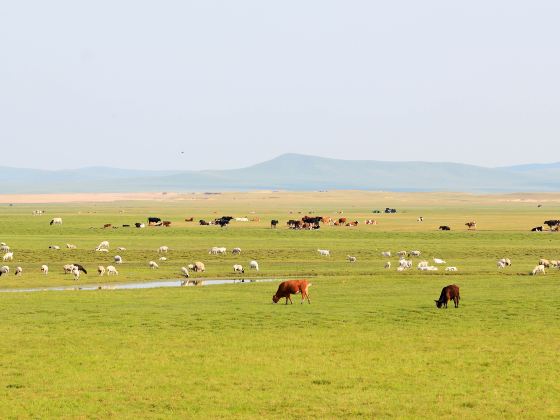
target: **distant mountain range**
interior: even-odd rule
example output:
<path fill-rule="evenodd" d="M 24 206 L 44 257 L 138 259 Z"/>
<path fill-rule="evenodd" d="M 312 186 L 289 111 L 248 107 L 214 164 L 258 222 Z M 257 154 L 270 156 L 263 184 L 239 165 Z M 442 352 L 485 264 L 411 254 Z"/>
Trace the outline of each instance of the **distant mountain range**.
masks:
<path fill-rule="evenodd" d="M 54 171 L 0 167 L 0 194 L 30 193 L 105 192 L 129 192 L 162 191 L 177 192 L 198 191 L 295 190 L 357 189 L 362 190 L 407 191 L 508 192 L 535 192 L 560 191 L 560 163 L 544 164 L 532 164 L 494 168 L 454 163 L 398 162 L 342 160 L 295 154 L 285 154 L 271 160 L 245 168 L 230 170 L 180 171 L 153 171 L 131 170 L 102 167 Z"/>

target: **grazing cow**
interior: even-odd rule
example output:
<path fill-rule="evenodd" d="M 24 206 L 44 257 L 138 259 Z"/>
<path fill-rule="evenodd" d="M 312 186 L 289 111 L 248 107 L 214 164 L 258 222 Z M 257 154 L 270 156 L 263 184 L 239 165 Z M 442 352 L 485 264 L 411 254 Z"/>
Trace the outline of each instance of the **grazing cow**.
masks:
<path fill-rule="evenodd" d="M 460 294 L 459 290 L 459 286 L 455 285 L 448 285 L 442 289 L 439 300 L 435 300 L 436 306 L 438 308 L 446 307 L 447 309 L 447 305 L 450 300 L 454 301 L 455 308 L 459 307 Z"/>
<path fill-rule="evenodd" d="M 317 250 L 321 256 L 330 256 L 330 252 L 329 250 L 317 249 Z"/>
<path fill-rule="evenodd" d="M 358 226 L 359 222 L 357 221 L 353 221 L 355 222 L 350 222 L 346 223 L 346 226 L 349 227 L 354 227 Z"/>
<path fill-rule="evenodd" d="M 377 225 L 377 221 L 373 219 L 367 219 L 366 221 L 365 219 L 365 224 L 368 225 Z"/>
<path fill-rule="evenodd" d="M 22 275 L 23 270 L 22 267 L 18 266 L 17 268 L 16 266 L 15 272 L 15 276 L 19 276 Z"/>
<path fill-rule="evenodd" d="M 476 223 L 475 221 L 472 221 L 465 223 L 465 226 L 467 226 L 468 230 L 476 230 Z"/>
<path fill-rule="evenodd" d="M 535 267 L 530 274 L 534 275 L 541 274 L 545 275 L 546 274 L 545 270 L 545 266 L 541 264 L 540 264 L 536 266 Z"/>
<path fill-rule="evenodd" d="M 551 231 L 556 230 L 558 230 L 558 226 L 560 225 L 560 220 L 554 219 L 553 220 L 549 220 L 545 221 L 544 222 L 543 224 L 547 225 Z"/>
<path fill-rule="evenodd" d="M 160 218 L 158 217 L 148 217 L 148 225 L 151 226 L 161 226 L 162 222 Z"/>
<path fill-rule="evenodd" d="M 234 272 L 244 273 L 244 270 L 242 265 L 236 264 L 232 266 L 234 267 L 233 268 Z"/>
<path fill-rule="evenodd" d="M 58 217 L 55 218 L 54 218 L 50 221 L 50 225 L 61 225 L 62 223 L 62 218 Z"/>
<path fill-rule="evenodd" d="M 203 272 L 205 271 L 205 267 L 204 263 L 198 261 L 194 263 L 193 271 L 194 270 L 196 272 Z"/>
<path fill-rule="evenodd" d="M 207 226 L 210 224 L 204 220 L 200 219 L 202 220 L 199 220 L 199 225 L 203 226 Z"/>
<path fill-rule="evenodd" d="M 3 256 L 2 260 L 5 261 L 13 261 L 13 252 L 8 252 Z"/>
<path fill-rule="evenodd" d="M 105 274 L 105 270 L 106 271 L 104 266 L 99 265 L 97 269 L 99 276 L 103 276 Z"/>
<path fill-rule="evenodd" d="M 111 265 L 110 265 L 108 266 L 107 267 L 107 275 L 117 275 L 119 274 L 115 267 Z"/>
<path fill-rule="evenodd" d="M 537 226 L 533 228 L 530 230 L 533 232 L 541 232 L 543 231 L 543 227 L 541 226 Z"/>
<path fill-rule="evenodd" d="M 347 223 L 347 218 L 343 217 L 344 218 L 339 218 L 338 221 L 339 225 L 343 225 Z"/>
<path fill-rule="evenodd" d="M 128 228 L 131 226 L 128 224 L 123 224 L 122 227 L 124 228 Z"/>
<path fill-rule="evenodd" d="M 171 223 L 171 221 L 163 221 L 162 224 L 165 227 L 170 227 Z"/>
<path fill-rule="evenodd" d="M 442 225 L 437 229 L 444 231 L 449 231 L 452 229 L 448 226 L 446 225 Z"/>
<path fill-rule="evenodd" d="M 109 224 L 105 224 L 104 223 L 103 228 L 111 228 L 112 226 L 112 224 L 108 223 Z"/>
<path fill-rule="evenodd" d="M 152 269 L 158 269 L 159 267 L 159 265 L 154 261 L 149 261 L 149 267 Z"/>
<path fill-rule="evenodd" d="M 250 269 L 256 269 L 254 270 L 259 271 L 259 265 L 257 261 L 253 260 L 251 261 L 250 262 Z"/>
<path fill-rule="evenodd" d="M 273 220 L 272 219 L 270 223 L 271 227 L 272 228 L 277 228 L 277 226 L 279 222 L 278 220 L 274 219 Z"/>
<path fill-rule="evenodd" d="M 41 268 L 41 272 L 46 275 L 48 274 L 48 270 L 49 270 L 47 265 L 42 265 Z"/>
<path fill-rule="evenodd" d="M 352 263 L 356 262 L 357 260 L 358 259 L 354 256 L 352 256 L 348 255 L 347 258 L 348 261 Z"/>
<path fill-rule="evenodd" d="M 302 304 L 307 297 L 308 304 L 310 301 L 308 291 L 308 287 L 313 285 L 304 279 L 301 280 L 290 280 L 282 282 L 279 286 L 277 292 L 273 295 L 272 299 L 275 304 L 282 298 L 286 298 L 286 305 L 289 300 L 292 305 L 293 303 L 290 294 L 296 294 L 301 293 L 302 297 Z"/>
<path fill-rule="evenodd" d="M 185 218 L 185 222 L 193 222 L 194 220 L 194 218 L 192 217 L 188 218 Z"/>

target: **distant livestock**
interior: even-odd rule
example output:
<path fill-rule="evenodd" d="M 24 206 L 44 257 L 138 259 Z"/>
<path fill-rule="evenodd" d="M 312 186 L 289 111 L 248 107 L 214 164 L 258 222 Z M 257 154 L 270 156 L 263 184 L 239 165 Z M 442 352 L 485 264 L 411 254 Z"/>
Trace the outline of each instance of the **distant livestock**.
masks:
<path fill-rule="evenodd" d="M 162 224 L 161 218 L 157 217 L 148 217 L 148 225 L 151 226 L 161 226 Z"/>
<path fill-rule="evenodd" d="M 437 229 L 444 231 L 449 231 L 452 229 L 448 226 L 446 225 L 442 225 Z"/>
<path fill-rule="evenodd" d="M 250 262 L 250 268 L 252 269 L 256 269 L 254 270 L 259 271 L 259 265 L 257 261 L 253 260 L 251 261 Z"/>
<path fill-rule="evenodd" d="M 302 299 L 302 304 L 306 298 L 309 304 L 311 299 L 309 298 L 308 289 L 311 285 L 308 281 L 303 279 L 304 280 L 290 280 L 282 282 L 279 286 L 277 292 L 273 295 L 272 299 L 275 304 L 282 298 L 286 298 L 286 305 L 289 300 L 292 305 L 293 303 L 291 298 L 291 294 L 296 294 L 301 293 Z"/>
<path fill-rule="evenodd" d="M 53 218 L 50 222 L 50 225 L 62 225 L 62 218 L 58 217 L 55 217 L 57 218 Z"/>
<path fill-rule="evenodd" d="M 381 255 L 384 257 L 391 257 L 391 252 L 389 251 L 384 251 L 380 253 L 382 254 Z"/>
<path fill-rule="evenodd" d="M 99 276 L 103 276 L 105 274 L 105 270 L 106 271 L 104 266 L 99 265 L 97 269 Z"/>
<path fill-rule="evenodd" d="M 533 275 L 541 274 L 545 275 L 546 274 L 545 270 L 545 266 L 541 264 L 535 266 L 531 273 Z"/>
<path fill-rule="evenodd" d="M 328 250 L 321 249 L 317 249 L 317 250 L 321 256 L 330 256 L 330 251 Z"/>
<path fill-rule="evenodd" d="M 151 269 L 158 269 L 159 267 L 159 265 L 154 261 L 149 261 L 149 263 L 148 264 Z"/>
<path fill-rule="evenodd" d="M 19 267 L 16 267 L 15 271 L 15 275 L 18 276 L 22 275 L 23 270 L 22 267 L 18 266 Z"/>
<path fill-rule="evenodd" d="M 541 232 L 543 231 L 543 227 L 541 226 L 537 226 L 533 228 L 530 230 L 533 232 Z"/>
<path fill-rule="evenodd" d="M 460 294 L 459 290 L 459 286 L 455 285 L 448 285 L 442 289 L 439 299 L 435 301 L 437 308 L 447 307 L 449 301 L 452 300 L 454 301 L 455 308 L 459 307 Z"/>
<path fill-rule="evenodd" d="M 8 252 L 3 256 L 2 260 L 5 262 L 6 261 L 13 261 L 13 252 Z"/>
<path fill-rule="evenodd" d="M 117 270 L 114 266 L 110 265 L 106 269 L 108 277 L 110 275 L 117 275 L 119 274 Z"/>
<path fill-rule="evenodd" d="M 472 221 L 465 223 L 465 226 L 467 226 L 468 230 L 476 230 L 476 223 L 475 221 Z"/>
<path fill-rule="evenodd" d="M 158 249 L 158 253 L 167 253 L 169 251 L 169 247 L 167 246 L 160 246 Z"/>
<path fill-rule="evenodd" d="M 41 268 L 41 272 L 46 275 L 47 275 L 49 270 L 47 265 L 42 265 Z"/>
<path fill-rule="evenodd" d="M 347 258 L 348 261 L 352 263 L 356 262 L 357 260 L 358 259 L 354 256 L 352 256 L 348 255 Z"/>
<path fill-rule="evenodd" d="M 271 219 L 270 225 L 271 223 L 271 228 L 276 228 L 279 222 L 279 221 L 274 219 L 272 221 Z"/>
<path fill-rule="evenodd" d="M 233 268 L 234 272 L 244 273 L 244 270 L 242 265 L 236 264 L 232 266 L 234 267 Z"/>
<path fill-rule="evenodd" d="M 193 271 L 194 270 L 196 272 L 203 272 L 205 271 L 205 267 L 204 263 L 198 261 L 194 263 Z"/>

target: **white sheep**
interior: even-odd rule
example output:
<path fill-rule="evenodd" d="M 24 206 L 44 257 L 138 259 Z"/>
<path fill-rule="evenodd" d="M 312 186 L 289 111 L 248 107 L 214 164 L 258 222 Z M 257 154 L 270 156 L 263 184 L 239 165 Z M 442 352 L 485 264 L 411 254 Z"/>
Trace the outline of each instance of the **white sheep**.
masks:
<path fill-rule="evenodd" d="M 158 259 L 161 261 L 167 261 L 167 257 L 166 257 L 163 256 Z"/>
<path fill-rule="evenodd" d="M 184 277 L 189 278 L 190 276 L 189 271 L 187 267 L 181 267 L 181 273 L 182 273 Z"/>
<path fill-rule="evenodd" d="M 119 274 L 115 267 L 111 265 L 108 265 L 106 271 L 107 269 L 107 275 L 117 275 Z"/>
<path fill-rule="evenodd" d="M 442 260 L 444 259 L 437 258 L 433 258 L 433 262 L 437 264 L 446 264 L 446 261 Z"/>
<path fill-rule="evenodd" d="M 104 266 L 100 265 L 99 265 L 97 269 L 99 276 L 103 276 L 105 274 L 105 270 L 106 271 Z"/>
<path fill-rule="evenodd" d="M 357 258 L 354 256 L 352 256 L 348 255 L 347 258 L 348 261 L 352 263 L 357 261 Z"/>
<path fill-rule="evenodd" d="M 66 247 L 69 249 L 77 249 L 77 246 L 73 244 L 68 244 L 67 242 Z"/>
<path fill-rule="evenodd" d="M 381 255 L 384 257 L 391 257 L 391 251 L 385 251 L 381 252 Z"/>
<path fill-rule="evenodd" d="M 232 266 L 234 267 L 233 268 L 234 272 L 237 272 L 244 273 L 244 270 L 242 265 L 236 264 Z"/>
<path fill-rule="evenodd" d="M 453 266 L 449 266 L 445 268 L 445 271 L 452 272 L 454 272 L 458 271 L 457 267 Z"/>
<path fill-rule="evenodd" d="M 4 244 L 0 246 L 0 251 L 5 252 L 6 252 L 10 251 L 10 247 L 4 243 L 2 243 Z"/>
<path fill-rule="evenodd" d="M 421 261 L 417 264 L 417 268 L 420 269 L 423 267 L 428 267 L 428 265 L 429 265 L 427 261 Z"/>
<path fill-rule="evenodd" d="M 385 269 L 390 269 L 391 267 L 391 262 L 389 261 L 387 261 L 384 266 Z"/>
<path fill-rule="evenodd" d="M 535 267 L 530 274 L 534 275 L 541 274 L 545 275 L 545 266 L 541 264 L 540 264 L 536 266 Z"/>
<path fill-rule="evenodd" d="M 417 250 L 413 250 L 409 252 L 409 255 L 415 257 L 419 257 L 421 254 L 421 252 Z"/>
<path fill-rule="evenodd" d="M 317 250 L 321 256 L 330 256 L 330 252 L 329 250 L 321 249 L 317 249 Z"/>
<path fill-rule="evenodd" d="M 232 254 L 236 255 L 240 254 L 242 250 L 240 250 L 242 249 L 237 247 L 232 249 Z"/>
<path fill-rule="evenodd" d="M 23 270 L 22 267 L 18 266 L 19 267 L 16 267 L 15 271 L 15 275 L 18 276 L 22 275 Z"/>
<path fill-rule="evenodd" d="M 118 247 L 117 250 L 120 251 L 126 251 L 126 248 L 124 247 Z"/>
<path fill-rule="evenodd" d="M 117 264 L 122 264 L 123 262 L 123 260 L 121 256 L 120 255 L 116 255 L 115 257 L 114 255 L 114 262 Z"/>
<path fill-rule="evenodd" d="M 5 262 L 6 261 L 13 261 L 13 252 L 8 252 L 3 256 L 2 260 Z"/>
<path fill-rule="evenodd" d="M 56 245 L 51 245 L 50 244 L 49 249 L 57 250 L 60 250 L 60 246 Z"/>
<path fill-rule="evenodd" d="M 10 270 L 9 266 L 4 266 L 0 267 L 0 275 L 2 274 L 6 274 L 10 272 Z"/>
<path fill-rule="evenodd" d="M 42 265 L 41 268 L 41 272 L 46 275 L 48 275 L 48 272 L 49 270 L 47 265 Z"/>
<path fill-rule="evenodd" d="M 158 250 L 158 253 L 167 253 L 169 251 L 169 247 L 167 246 L 160 246 Z"/>
<path fill-rule="evenodd" d="M 148 263 L 150 268 L 153 269 L 158 269 L 159 267 L 159 265 L 154 261 L 149 261 L 149 263 Z"/>
<path fill-rule="evenodd" d="M 253 260 L 251 261 L 250 262 L 250 269 L 256 269 L 254 270 L 259 271 L 259 265 L 257 261 Z"/>
<path fill-rule="evenodd" d="M 75 281 L 79 280 L 80 274 L 80 272 L 78 268 L 79 267 L 73 266 L 72 273 L 74 275 L 74 279 Z"/>
<path fill-rule="evenodd" d="M 403 250 L 399 251 L 395 254 L 399 257 L 405 257 L 407 255 L 407 251 Z"/>
<path fill-rule="evenodd" d="M 73 265 L 75 264 L 67 264 L 63 266 L 64 274 L 68 274 L 72 272 L 75 266 Z"/>

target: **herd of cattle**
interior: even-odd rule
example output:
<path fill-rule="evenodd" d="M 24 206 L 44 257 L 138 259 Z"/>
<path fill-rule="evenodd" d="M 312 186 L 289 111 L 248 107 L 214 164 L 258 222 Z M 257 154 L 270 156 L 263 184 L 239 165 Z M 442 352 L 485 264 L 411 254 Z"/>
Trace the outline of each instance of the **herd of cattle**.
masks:
<path fill-rule="evenodd" d="M 286 224 L 289 229 L 304 229 L 313 230 L 320 229 L 322 225 L 356 227 L 360 223 L 356 220 L 352 221 L 344 217 L 335 218 L 319 216 L 305 216 L 300 219 L 289 219 Z M 418 271 L 438 271 L 438 266 L 447 264 L 444 259 L 432 257 L 432 264 L 426 260 L 422 260 L 414 264 L 412 258 L 421 257 L 421 252 L 417 250 L 403 251 L 396 252 L 398 259 L 396 270 L 402 272 L 411 269 L 415 264 Z M 273 302 L 277 303 L 282 297 L 293 304 L 290 295 L 295 294 L 301 294 L 303 303 L 306 299 L 310 303 L 308 289 L 311 284 L 306 280 L 289 280 L 281 283 L 273 297 Z M 181 285 L 201 284 L 201 279 L 190 280 L 190 272 L 201 273 L 206 269 L 204 262 L 198 261 L 180 267 L 179 274 L 185 278 Z M 450 285 L 443 288 L 439 299 L 435 301 L 437 308 L 446 307 L 450 300 L 454 301 L 455 307 L 459 306 L 459 287 L 455 285 Z M 113 265 L 98 265 L 97 272 L 98 276 L 109 275 L 120 275 L 116 266 L 123 264 L 124 258 L 120 254 L 113 257 Z M 242 217 L 223 216 L 210 221 L 198 220 L 201 226 L 214 225 L 225 227 L 233 220 L 239 222 L 248 222 L 250 218 Z M 541 258 L 530 274 L 534 275 L 545 274 L 546 269 L 552 267 L 560 269 L 560 260 L 550 260 Z M 80 262 L 62 265 L 64 274 L 72 274 L 75 280 L 79 280 L 81 273 L 88 274 L 86 269 Z M 5 253 L 2 258 L 2 262 L 10 262 L 14 260 L 14 253 L 6 243 L 0 243 L 0 251 Z M 165 221 L 158 217 L 148 217 L 148 226 L 157 226 L 170 227 L 171 221 Z M 560 220 L 553 219 L 542 222 L 552 231 L 560 231 Z M 166 256 L 169 250 L 168 246 L 162 246 L 157 249 L 160 264 L 169 260 Z M 500 258 L 496 264 L 498 269 L 506 269 L 512 265 L 510 258 Z M 108 253 L 110 249 L 108 241 L 103 241 L 95 248 L 95 252 Z M 209 255 L 222 255 L 227 253 L 227 249 L 223 247 L 213 247 L 208 251 Z M 245 273 L 245 268 L 240 264 L 233 264 L 233 273 Z M 316 249 L 320 256 L 331 257 L 330 249 Z M 255 260 L 250 260 L 249 269 L 259 271 L 259 263 Z M 149 269 L 159 269 L 159 263 L 151 259 L 147 264 Z M 476 221 L 470 221 L 464 224 L 468 230 L 476 230 Z M 8 274 L 10 270 L 9 266 L 5 265 L 0 267 L 0 276 Z M 50 225 L 62 225 L 62 218 L 56 217 L 50 221 Z M 444 270 L 448 272 L 458 272 L 458 267 L 447 265 Z M 48 275 L 50 268 L 46 265 L 41 265 L 40 270 L 44 275 Z M 23 272 L 22 266 L 17 266 L 14 271 L 15 276 L 21 276 Z M 355 264 L 358 260 L 356 256 L 347 255 L 346 260 Z M 270 223 L 270 228 L 276 228 L 280 221 L 273 219 Z M 391 251 L 382 251 L 381 256 L 387 258 L 392 256 Z M 368 219 L 363 222 L 368 225 L 374 225 L 378 222 L 372 219 Z M 241 248 L 233 248 L 232 255 L 241 255 Z M 444 231 L 448 231 L 452 228 L 447 225 L 441 225 L 438 229 Z M 392 265 L 391 261 L 385 261 L 384 269 L 391 269 Z M 543 226 L 536 226 L 531 231 L 539 232 L 543 231 Z M 133 224 L 138 228 L 144 228 L 146 224 L 139 222 Z M 71 249 L 78 248 L 73 244 L 66 244 L 66 248 Z M 123 246 L 115 249 L 121 253 L 127 250 Z M 42 215 L 44 211 L 36 210 L 33 215 Z M 50 249 L 59 250 L 61 246 L 51 245 Z M 397 212 L 396 210 L 387 208 L 385 213 Z M 104 224 L 103 228 L 116 227 L 111 224 Z M 193 222 L 194 218 L 185 218 L 185 222 Z M 423 222 L 424 218 L 420 216 L 416 221 Z M 257 217 L 250 221 L 260 221 Z M 131 227 L 126 224 L 122 227 Z"/>

